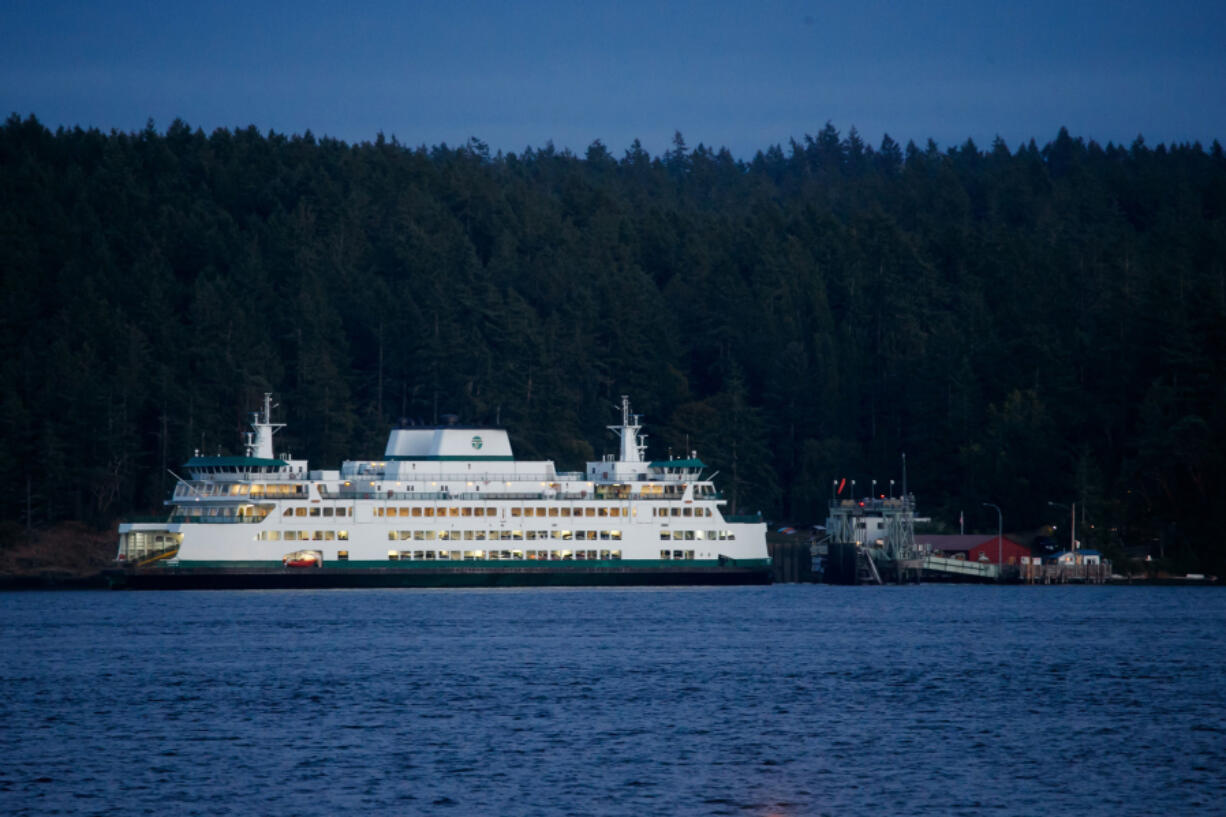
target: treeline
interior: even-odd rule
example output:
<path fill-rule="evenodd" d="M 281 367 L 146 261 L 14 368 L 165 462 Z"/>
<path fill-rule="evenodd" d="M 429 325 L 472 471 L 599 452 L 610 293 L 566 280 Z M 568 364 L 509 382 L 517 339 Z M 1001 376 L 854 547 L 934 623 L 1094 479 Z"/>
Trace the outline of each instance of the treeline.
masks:
<path fill-rule="evenodd" d="M 234 452 L 263 390 L 273 391 L 288 424 L 277 445 L 322 466 L 381 454 L 387 429 L 401 417 L 431 422 L 443 414 L 508 426 L 520 457 L 548 457 L 569 468 L 616 448 L 609 425 L 622 392 L 646 418 L 652 457 L 699 452 L 738 509 L 805 524 L 823 519 L 834 479 L 856 478 L 858 493 L 901 488 L 900 453 L 924 514 L 986 531 L 997 521 L 980 503 L 999 503 L 1010 531 L 1064 520 L 1047 502 L 1080 503 L 1087 544 L 1146 546 L 1206 567 L 1223 564 L 1216 514 L 1226 480 L 1226 165 L 1220 144 L 1102 146 L 1060 132 L 1048 145 L 900 146 L 887 136 L 877 148 L 832 127 L 743 161 L 680 137 L 658 158 L 634 144 L 619 157 L 596 141 L 580 156 L 551 147 L 493 156 L 484 144 L 411 148 L 383 138 L 360 144 L 247 130 L 203 132 L 176 120 L 165 132 L 50 131 L 35 119 L 12 116 L 0 127 L 0 334 L 0 514 L 14 528 L 75 519 L 106 526 L 119 515 L 159 507 L 179 466 L 194 450 Z"/>

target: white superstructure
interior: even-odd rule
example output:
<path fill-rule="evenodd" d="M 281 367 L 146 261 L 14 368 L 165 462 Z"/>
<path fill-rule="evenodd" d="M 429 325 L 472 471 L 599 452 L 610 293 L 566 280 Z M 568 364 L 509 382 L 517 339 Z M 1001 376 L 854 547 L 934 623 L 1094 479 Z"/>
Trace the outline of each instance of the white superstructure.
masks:
<path fill-rule="evenodd" d="M 255 414 L 244 457 L 192 457 L 170 500 L 170 518 L 164 522 L 121 524 L 118 558 L 121 564 L 252 566 L 281 563 L 287 554 L 306 549 L 321 551 L 326 565 L 395 567 L 458 562 L 551 562 L 560 561 L 721 563 L 726 560 L 768 560 L 763 522 L 724 516 L 724 498 L 702 473 L 706 466 L 696 457 L 647 462 L 639 416 L 631 413 L 628 397 L 622 397 L 622 424 L 610 427 L 620 438 L 619 453 L 588 464 L 585 472 L 558 472 L 551 461 L 516 461 L 505 429 L 456 425 L 399 427 L 391 431 L 383 459 L 347 461 L 337 470 L 311 470 L 306 461 L 274 456 L 273 435 L 283 425 L 271 422 L 272 398 L 266 394 L 262 411 Z"/>

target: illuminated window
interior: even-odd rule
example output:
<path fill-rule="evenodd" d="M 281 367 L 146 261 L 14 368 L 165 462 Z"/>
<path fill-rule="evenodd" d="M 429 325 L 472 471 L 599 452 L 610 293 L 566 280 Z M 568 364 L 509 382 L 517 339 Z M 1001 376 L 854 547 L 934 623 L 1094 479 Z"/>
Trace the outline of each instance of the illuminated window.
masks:
<path fill-rule="evenodd" d="M 349 554 L 347 550 L 339 550 L 336 557 L 338 561 L 347 561 L 349 557 Z"/>

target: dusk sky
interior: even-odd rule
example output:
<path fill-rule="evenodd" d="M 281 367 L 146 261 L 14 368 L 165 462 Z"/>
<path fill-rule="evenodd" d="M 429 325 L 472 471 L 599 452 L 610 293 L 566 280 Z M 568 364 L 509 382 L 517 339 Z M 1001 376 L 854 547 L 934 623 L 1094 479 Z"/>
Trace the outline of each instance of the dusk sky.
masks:
<path fill-rule="evenodd" d="M 691 145 L 727 146 L 738 157 L 819 131 L 828 120 L 844 134 L 853 126 L 874 146 L 886 132 L 901 143 L 934 139 L 943 149 L 971 138 L 985 149 L 998 134 L 1013 148 L 1031 138 L 1045 144 L 1065 125 L 1073 135 L 1105 142 L 1211 142 L 1226 135 L 1226 2 L 966 2 L 637 2 L 604 3 L 392 2 L 78 2 L 7 0 L 0 8 L 0 98 L 4 114 L 34 115 L 47 125 L 139 131 L 149 119 L 162 131 L 177 117 L 201 129 L 247 127 L 368 142 L 381 132 L 408 145 L 460 144 L 475 136 L 502 152 L 553 144 L 580 153 L 597 138 L 619 156 L 636 137 L 654 155 L 668 148 L 675 130 Z"/>

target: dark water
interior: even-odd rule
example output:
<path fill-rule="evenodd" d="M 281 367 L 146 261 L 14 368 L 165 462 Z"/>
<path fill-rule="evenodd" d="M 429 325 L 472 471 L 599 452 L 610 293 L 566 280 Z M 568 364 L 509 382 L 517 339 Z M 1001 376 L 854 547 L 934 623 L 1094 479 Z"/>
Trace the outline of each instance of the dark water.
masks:
<path fill-rule="evenodd" d="M 775 587 L 734 589 L 96 593 L 0 593 L 0 814 L 419 814 L 491 815 L 1226 814 L 1226 594 L 1210 588 Z"/>

